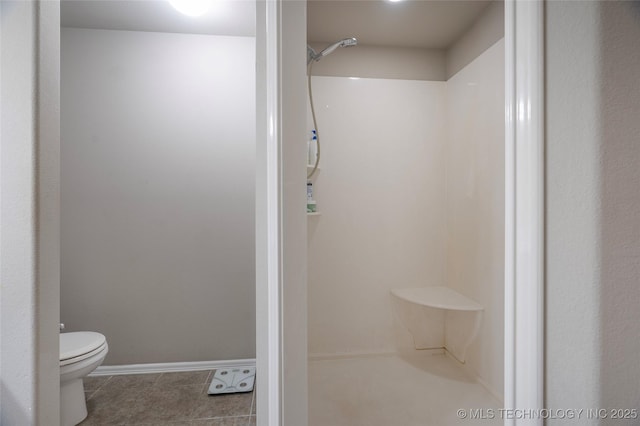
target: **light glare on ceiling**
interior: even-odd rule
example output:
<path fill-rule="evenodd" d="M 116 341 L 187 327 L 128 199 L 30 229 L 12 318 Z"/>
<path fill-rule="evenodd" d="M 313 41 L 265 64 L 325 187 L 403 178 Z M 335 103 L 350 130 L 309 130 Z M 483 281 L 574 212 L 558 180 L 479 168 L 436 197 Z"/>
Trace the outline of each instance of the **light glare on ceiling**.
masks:
<path fill-rule="evenodd" d="M 171 5 L 177 10 L 182 13 L 188 16 L 195 17 L 200 16 L 204 14 L 209 10 L 211 6 L 212 0 L 168 0 Z"/>

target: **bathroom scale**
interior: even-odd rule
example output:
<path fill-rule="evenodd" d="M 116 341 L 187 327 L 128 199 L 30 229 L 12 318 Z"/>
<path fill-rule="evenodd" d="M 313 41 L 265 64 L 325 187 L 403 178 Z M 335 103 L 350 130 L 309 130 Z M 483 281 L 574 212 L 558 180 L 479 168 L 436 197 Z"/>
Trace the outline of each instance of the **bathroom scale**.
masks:
<path fill-rule="evenodd" d="M 219 394 L 238 393 L 249 392 L 253 390 L 255 381 L 256 367 L 237 367 L 235 368 L 224 368 L 216 370 L 209 388 L 208 394 L 212 395 Z"/>

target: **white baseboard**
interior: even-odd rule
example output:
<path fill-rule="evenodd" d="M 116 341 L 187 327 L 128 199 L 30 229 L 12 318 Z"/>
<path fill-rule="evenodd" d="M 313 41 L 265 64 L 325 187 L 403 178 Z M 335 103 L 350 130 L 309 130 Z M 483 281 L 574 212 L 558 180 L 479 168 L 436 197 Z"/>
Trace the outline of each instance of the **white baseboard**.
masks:
<path fill-rule="evenodd" d="M 100 366 L 88 376 L 105 376 L 114 375 L 143 374 L 173 372 L 179 372 L 209 370 L 224 368 L 256 367 L 256 359 L 241 359 L 237 360 L 203 361 L 195 362 L 152 363 L 108 366 Z"/>

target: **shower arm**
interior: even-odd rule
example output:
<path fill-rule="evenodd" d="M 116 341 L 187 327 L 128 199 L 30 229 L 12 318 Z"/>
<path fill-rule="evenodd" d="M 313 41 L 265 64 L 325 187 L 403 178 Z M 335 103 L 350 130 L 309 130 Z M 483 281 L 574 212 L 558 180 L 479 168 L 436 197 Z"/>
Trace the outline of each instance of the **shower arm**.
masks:
<path fill-rule="evenodd" d="M 309 65 L 312 61 L 316 60 L 317 62 L 320 58 L 320 57 L 314 49 L 308 45 L 307 46 L 307 65 Z"/>

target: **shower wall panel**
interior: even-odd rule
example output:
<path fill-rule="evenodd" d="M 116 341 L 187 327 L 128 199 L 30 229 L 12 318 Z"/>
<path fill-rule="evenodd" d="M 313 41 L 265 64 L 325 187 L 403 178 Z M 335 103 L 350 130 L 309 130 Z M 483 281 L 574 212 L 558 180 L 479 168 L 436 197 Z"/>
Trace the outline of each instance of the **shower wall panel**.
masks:
<path fill-rule="evenodd" d="M 476 300 L 485 308 L 480 332 L 467 353 L 467 365 L 495 395 L 501 396 L 503 387 L 504 293 L 504 51 L 504 41 L 500 40 L 447 81 L 447 120 L 446 175 L 447 235 L 446 239 L 447 279 L 448 286 Z"/>
<path fill-rule="evenodd" d="M 389 293 L 392 288 L 434 285 L 445 285 L 445 196 L 444 169 L 446 128 L 445 83 L 420 81 L 334 77 L 313 77 L 314 96 L 321 142 L 321 169 L 314 178 L 315 195 L 321 215 L 308 217 L 309 259 L 309 355 L 330 354 L 352 354 L 394 352 L 397 345 Z"/>

